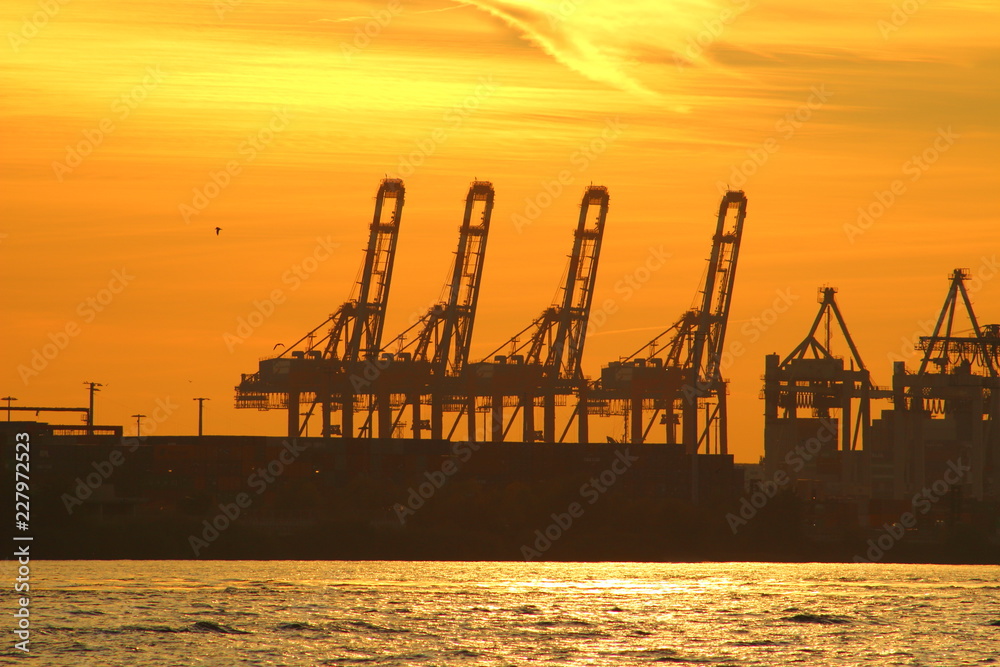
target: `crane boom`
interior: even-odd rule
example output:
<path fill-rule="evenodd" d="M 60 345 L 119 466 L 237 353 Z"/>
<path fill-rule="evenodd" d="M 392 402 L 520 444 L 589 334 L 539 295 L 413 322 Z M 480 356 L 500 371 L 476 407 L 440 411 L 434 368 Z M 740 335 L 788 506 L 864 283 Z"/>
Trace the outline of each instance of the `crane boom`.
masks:
<path fill-rule="evenodd" d="M 380 431 L 394 431 L 408 405 L 413 415 L 413 438 L 420 438 L 422 429 L 429 428 L 434 439 L 443 438 L 443 414 L 448 407 L 460 402 L 458 381 L 468 361 L 495 193 L 490 182 L 475 181 L 470 186 L 450 280 L 444 291 L 444 299 L 430 308 L 419 320 L 388 343 L 382 351 L 383 363 L 390 363 L 379 376 Z M 431 419 L 429 423 L 421 417 L 421 402 L 428 393 L 431 398 Z M 392 416 L 392 394 L 406 396 L 397 417 Z M 415 336 L 407 343 L 405 338 L 415 331 Z"/>
<path fill-rule="evenodd" d="M 258 373 L 244 374 L 236 390 L 236 407 L 266 410 L 276 408 L 288 410 L 288 435 L 295 438 L 304 427 L 299 418 L 300 395 L 312 401 L 313 409 L 320 404 L 323 410 L 323 435 L 330 435 L 334 431 L 329 422 L 335 394 L 342 415 L 344 436 L 353 435 L 354 388 L 350 381 L 351 372 L 361 363 L 375 358 L 380 348 L 405 191 L 402 179 L 385 179 L 380 182 L 366 250 L 359 278 L 349 299 L 324 321 L 275 357 L 260 360 Z M 325 327 L 326 335 L 316 339 Z"/>
<path fill-rule="evenodd" d="M 376 197 L 376 203 L 360 279 L 350 300 L 339 310 L 334 322 L 325 356 L 349 362 L 375 358 L 380 350 L 382 333 L 390 286 L 405 192 L 404 183 L 399 179 L 384 179 L 380 184 Z M 382 220 L 390 199 L 393 205 L 387 221 Z M 344 334 L 349 332 L 349 336 L 345 339 Z"/>
<path fill-rule="evenodd" d="M 519 333 L 495 352 L 498 352 L 508 345 L 518 349 L 516 343 L 525 332 L 533 330 L 526 344 L 525 363 L 543 366 L 546 377 L 557 379 L 578 379 L 581 374 L 580 366 L 585 342 L 586 328 L 592 301 L 609 201 L 608 189 L 603 186 L 591 186 L 584 192 L 578 224 L 574 234 L 574 243 L 560 302 L 549 307 L 525 330 Z M 591 206 L 597 206 L 596 216 L 591 213 Z"/>
<path fill-rule="evenodd" d="M 445 301 L 434 305 L 422 319 L 422 328 L 417 337 L 413 359 L 417 361 L 429 361 L 436 376 L 460 375 L 468 359 L 483 269 L 494 198 L 492 183 L 476 180 L 469 188 L 455 259 Z M 476 212 L 481 209 L 478 221 L 474 222 Z"/>
<path fill-rule="evenodd" d="M 744 221 L 746 215 L 747 199 L 743 191 L 728 191 L 723 195 L 718 211 L 717 226 L 702 294 L 703 298 L 694 335 L 688 369 L 688 384 L 695 389 L 684 392 L 684 443 L 695 443 L 695 451 L 700 440 L 697 415 L 698 398 L 725 391 L 725 387 L 719 387 L 722 383 L 720 367 L 735 277 Z M 730 209 L 736 209 L 736 218 L 730 231 L 725 230 Z M 721 438 L 725 438 L 725 427 L 721 431 Z M 720 416 L 725 420 L 724 411 Z M 706 361 L 703 369 L 703 357 Z"/>
<path fill-rule="evenodd" d="M 554 344 L 550 348 L 546 368 L 556 377 L 578 379 L 582 376 L 581 365 L 590 311 L 593 297 L 602 240 L 609 202 L 608 189 L 602 186 L 591 186 L 586 190 L 582 199 L 578 227 L 574 235 L 574 245 L 563 295 Z M 590 206 L 598 206 L 598 211 L 592 226 L 588 228 Z"/>
<path fill-rule="evenodd" d="M 540 316 L 476 365 L 476 375 L 481 387 L 480 395 L 488 396 L 494 417 L 491 438 L 495 441 L 502 441 L 511 424 L 504 427 L 503 402 L 505 396 L 515 396 L 518 402 L 517 411 L 521 412 L 523 435 L 526 442 L 540 438 L 534 428 L 535 399 L 540 397 L 544 422 L 540 437 L 547 442 L 555 442 L 555 417 L 556 397 L 576 393 L 584 382 L 581 367 L 587 326 L 596 280 L 601 247 L 609 203 L 608 189 L 603 186 L 589 186 L 584 193 L 565 280 L 559 301 L 545 309 Z"/>
<path fill-rule="evenodd" d="M 689 453 L 696 453 L 701 443 L 707 441 L 712 423 L 717 419 L 719 426 L 719 449 L 722 454 L 727 452 L 727 434 L 726 387 L 721 375 L 721 364 L 748 199 L 742 191 L 727 191 L 720 202 L 709 262 L 697 307 L 687 311 L 670 327 L 634 353 L 603 368 L 600 380 L 587 390 L 603 405 L 630 418 L 629 437 L 632 443 L 642 443 L 653 425 L 645 423 L 644 411 L 654 407 L 653 419 L 663 411 L 661 423 L 667 426 L 666 443 L 676 443 L 675 425 L 679 423 L 675 408 L 680 401 L 683 441 Z M 699 425 L 699 405 L 713 397 L 717 400 L 715 412 L 708 415 L 703 428 Z M 735 210 L 735 219 L 728 228 L 730 213 Z"/>

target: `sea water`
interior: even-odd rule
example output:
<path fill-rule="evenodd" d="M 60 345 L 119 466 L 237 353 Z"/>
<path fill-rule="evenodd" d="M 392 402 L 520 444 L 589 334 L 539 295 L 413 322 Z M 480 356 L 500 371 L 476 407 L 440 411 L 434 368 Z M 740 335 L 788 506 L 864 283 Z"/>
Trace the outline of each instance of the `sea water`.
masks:
<path fill-rule="evenodd" d="M 16 618 L 6 612 L 1 662 L 12 664 L 74 666 L 285 665 L 686 665 L 977 665 L 1000 664 L 1000 566 L 726 563 L 671 564 L 594 563 L 203 561 L 36 561 L 32 563 L 29 653 L 15 648 Z M 19 596 L 8 586 L 3 605 L 11 613 Z M 17 576 L 8 562 L 8 579 Z"/>

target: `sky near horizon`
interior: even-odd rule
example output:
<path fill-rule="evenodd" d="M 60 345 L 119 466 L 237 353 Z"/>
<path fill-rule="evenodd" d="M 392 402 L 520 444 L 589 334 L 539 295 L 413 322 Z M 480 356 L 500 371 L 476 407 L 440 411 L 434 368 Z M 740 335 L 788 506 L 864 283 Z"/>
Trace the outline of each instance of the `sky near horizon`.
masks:
<path fill-rule="evenodd" d="M 766 353 L 787 354 L 805 335 L 817 309 L 817 287 L 830 284 L 876 383 L 888 385 L 892 359 L 918 360 L 908 345 L 938 315 L 953 267 L 972 269 L 971 288 L 980 323 L 1000 322 L 1000 229 L 989 203 L 997 188 L 1000 46 L 995 38 L 1000 8 L 991 2 L 846 2 L 812 6 L 786 0 L 667 0 L 615 3 L 598 0 L 402 0 L 355 2 L 216 0 L 163 2 L 8 0 L 0 8 L 0 118 L 3 128 L 0 263 L 5 288 L 0 391 L 24 405 L 86 405 L 85 380 L 101 382 L 96 421 L 134 428 L 130 416 L 170 404 L 158 433 L 191 434 L 197 426 L 196 396 L 206 396 L 206 432 L 282 434 L 283 415 L 233 408 L 233 386 L 279 343 L 289 344 L 322 321 L 348 297 L 362 257 L 375 190 L 386 175 L 405 179 L 406 198 L 384 340 L 389 340 L 438 298 L 448 273 L 466 191 L 472 179 L 491 180 L 496 198 L 472 354 L 481 358 L 530 322 L 553 299 L 569 252 L 581 193 L 590 183 L 608 186 L 611 201 L 594 303 L 613 300 L 615 309 L 588 339 L 584 371 L 596 377 L 602 365 L 634 352 L 691 306 L 704 271 L 720 195 L 726 187 L 744 189 L 750 201 L 728 335 L 746 351 L 724 365 L 730 383 L 731 449 L 738 461 L 755 462 L 762 453 L 761 377 Z M 609 419 L 596 431 L 621 436 L 622 424 Z M 236 331 L 250 317 L 261 323 L 244 336 Z"/>

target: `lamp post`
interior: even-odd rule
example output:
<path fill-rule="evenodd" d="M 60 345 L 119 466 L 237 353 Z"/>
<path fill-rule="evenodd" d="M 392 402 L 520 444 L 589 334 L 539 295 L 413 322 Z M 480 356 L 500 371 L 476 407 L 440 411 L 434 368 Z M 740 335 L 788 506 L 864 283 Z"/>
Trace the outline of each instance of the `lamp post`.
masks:
<path fill-rule="evenodd" d="M 203 410 L 204 402 L 210 398 L 200 397 L 192 399 L 198 401 L 198 436 L 203 436 Z"/>

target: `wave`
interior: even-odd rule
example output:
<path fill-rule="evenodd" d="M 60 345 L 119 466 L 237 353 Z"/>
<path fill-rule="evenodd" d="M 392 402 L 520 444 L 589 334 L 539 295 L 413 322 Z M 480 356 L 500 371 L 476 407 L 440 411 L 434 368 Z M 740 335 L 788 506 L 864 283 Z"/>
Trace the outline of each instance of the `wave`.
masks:
<path fill-rule="evenodd" d="M 677 650 L 663 648 L 661 649 L 653 649 L 633 651 L 626 651 L 613 654 L 620 656 L 634 658 L 643 661 L 658 663 L 706 664 L 712 662 L 711 660 L 682 655 Z"/>
<path fill-rule="evenodd" d="M 225 625 L 215 623 L 211 621 L 198 621 L 193 624 L 191 630 L 195 632 L 208 632 L 222 634 L 251 634 L 250 632 L 233 628 Z"/>
<path fill-rule="evenodd" d="M 392 628 L 378 625 L 358 620 L 360 621 L 348 621 L 348 625 L 350 625 L 361 629 L 379 633 L 409 633 L 411 630 L 396 628 Z"/>
<path fill-rule="evenodd" d="M 800 623 L 829 624 L 848 624 L 852 621 L 843 617 L 824 614 L 817 614 L 801 613 L 793 616 L 781 618 L 782 620 Z"/>
<path fill-rule="evenodd" d="M 310 630 L 317 631 L 322 629 L 306 622 L 287 622 L 285 623 L 281 623 L 276 626 L 276 630 L 283 631 L 295 631 Z"/>
<path fill-rule="evenodd" d="M 117 634 L 128 634 L 145 633 L 166 634 L 200 632 L 241 635 L 253 633 L 210 621 L 200 620 L 188 626 L 177 627 L 153 624 L 149 625 L 139 624 L 124 625 L 116 628 L 103 628 L 85 629 L 74 627 L 62 627 L 48 626 L 43 630 L 50 631 L 80 633 Z"/>

